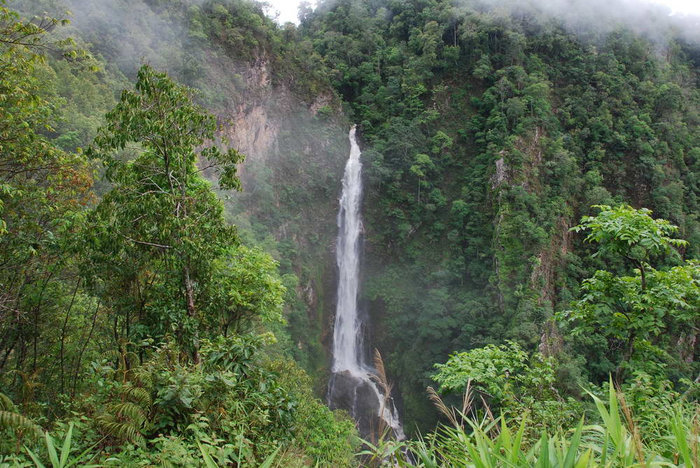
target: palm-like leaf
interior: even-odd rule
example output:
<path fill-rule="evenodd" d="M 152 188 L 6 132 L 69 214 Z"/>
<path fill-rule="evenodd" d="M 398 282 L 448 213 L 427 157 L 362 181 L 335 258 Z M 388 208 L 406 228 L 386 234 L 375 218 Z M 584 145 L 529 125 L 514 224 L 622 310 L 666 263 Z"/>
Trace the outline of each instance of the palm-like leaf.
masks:
<path fill-rule="evenodd" d="M 17 412 L 1 410 L 0 413 L 0 428 L 16 430 L 31 434 L 37 437 L 41 436 L 42 432 L 41 428 L 29 418 L 26 417 Z"/>

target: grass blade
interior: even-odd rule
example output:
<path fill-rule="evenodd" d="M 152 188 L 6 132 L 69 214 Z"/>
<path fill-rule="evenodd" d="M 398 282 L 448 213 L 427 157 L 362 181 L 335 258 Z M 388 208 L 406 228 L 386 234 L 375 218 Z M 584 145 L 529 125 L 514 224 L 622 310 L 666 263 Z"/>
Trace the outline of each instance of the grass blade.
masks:
<path fill-rule="evenodd" d="M 39 459 L 37 455 L 32 452 L 29 448 L 25 446 L 25 449 L 30 457 L 33 461 L 36 467 L 37 468 L 46 468 L 43 464 Z"/>
<path fill-rule="evenodd" d="M 51 437 L 47 431 L 45 434 L 46 445 L 50 460 L 54 468 L 59 468 L 60 466 L 59 460 L 52 437 Z"/>
<path fill-rule="evenodd" d="M 563 464 L 563 468 L 573 468 L 576 460 L 577 459 L 578 449 L 581 439 L 583 427 L 583 418 L 582 418 L 570 442 Z"/>
<path fill-rule="evenodd" d="M 61 451 L 59 465 L 60 468 L 65 468 L 71 449 L 72 433 L 74 425 L 71 421 L 68 431 L 67 431 Z"/>
<path fill-rule="evenodd" d="M 281 446 L 279 446 L 271 455 L 267 457 L 265 461 L 260 465 L 260 468 L 270 468 L 272 465 L 277 455 L 281 448 Z"/>

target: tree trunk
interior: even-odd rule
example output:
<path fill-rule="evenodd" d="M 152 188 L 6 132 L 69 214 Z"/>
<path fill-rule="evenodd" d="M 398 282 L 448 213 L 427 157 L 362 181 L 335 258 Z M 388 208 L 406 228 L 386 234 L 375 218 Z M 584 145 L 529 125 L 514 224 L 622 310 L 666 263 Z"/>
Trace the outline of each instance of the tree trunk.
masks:
<path fill-rule="evenodd" d="M 65 372 L 64 357 L 65 339 L 67 327 L 71 311 L 73 307 L 80 283 L 80 278 L 76 284 L 68 309 L 66 312 L 63 324 L 61 333 L 60 352 L 60 368 L 61 394 L 65 393 Z"/>
<path fill-rule="evenodd" d="M 184 282 L 186 298 L 186 303 L 188 316 L 194 318 L 196 314 L 196 309 L 194 299 L 194 290 L 190 276 L 189 266 L 185 264 L 184 271 Z M 199 346 L 198 339 L 198 334 L 195 329 L 195 335 L 193 341 L 193 359 L 196 365 L 202 361 L 198 351 Z"/>

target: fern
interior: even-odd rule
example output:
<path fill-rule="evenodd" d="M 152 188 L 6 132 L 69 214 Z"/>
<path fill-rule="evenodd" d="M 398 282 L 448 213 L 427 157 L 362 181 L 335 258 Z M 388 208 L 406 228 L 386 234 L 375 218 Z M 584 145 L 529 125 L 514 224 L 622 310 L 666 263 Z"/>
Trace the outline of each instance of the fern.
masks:
<path fill-rule="evenodd" d="M 0 392 L 0 410 L 11 411 L 15 411 L 16 407 L 15 405 L 9 397 L 3 393 Z"/>
<path fill-rule="evenodd" d="M 41 437 L 42 433 L 42 428 L 29 418 L 19 413 L 16 406 L 8 396 L 0 392 L 0 429 L 9 429 L 19 432 L 34 435 L 37 437 Z"/>
<path fill-rule="evenodd" d="M 131 402 L 125 402 L 121 403 L 117 403 L 111 406 L 112 412 L 117 416 L 121 418 L 126 418 L 130 420 L 136 425 L 140 427 L 144 424 L 147 418 L 145 413 L 143 409 L 137 405 Z"/>
<path fill-rule="evenodd" d="M 147 421 L 147 411 L 136 403 L 128 401 L 119 401 L 111 404 L 107 406 L 108 412 L 98 417 L 97 421 L 103 432 L 107 435 L 121 441 L 130 441 L 141 445 L 145 443 L 145 439 L 141 432 Z"/>
<path fill-rule="evenodd" d="M 132 387 L 125 388 L 123 392 L 122 392 L 124 396 L 135 401 L 144 406 L 149 407 L 152 405 L 152 399 L 150 394 L 146 388 L 130 386 Z"/>
<path fill-rule="evenodd" d="M 16 412 L 6 411 L 0 411 L 0 428 L 6 429 L 10 429 L 36 435 L 37 437 L 41 437 L 42 431 L 40 427 L 30 419 Z"/>
<path fill-rule="evenodd" d="M 126 362 L 130 357 L 130 353 L 126 351 L 126 343 L 118 354 L 119 358 L 119 365 L 114 374 L 117 384 L 104 406 L 104 413 L 97 417 L 97 423 L 103 434 L 122 442 L 128 441 L 141 445 L 145 444 L 145 438 L 142 432 L 148 421 L 148 415 L 153 403 L 151 393 L 147 387 L 151 385 L 152 379 L 150 373 L 142 367 L 128 369 Z"/>
<path fill-rule="evenodd" d="M 145 438 L 141 433 L 139 427 L 130 422 L 121 422 L 111 419 L 107 416 L 99 418 L 98 422 L 104 432 L 110 436 L 123 441 L 129 441 L 141 445 L 145 445 Z"/>

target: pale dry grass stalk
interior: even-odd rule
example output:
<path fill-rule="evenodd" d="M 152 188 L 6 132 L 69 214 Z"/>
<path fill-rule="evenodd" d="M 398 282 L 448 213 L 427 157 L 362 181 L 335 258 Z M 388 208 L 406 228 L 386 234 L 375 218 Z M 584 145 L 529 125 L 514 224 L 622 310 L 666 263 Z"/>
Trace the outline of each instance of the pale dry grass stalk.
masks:
<path fill-rule="evenodd" d="M 461 410 L 458 410 L 453 407 L 448 407 L 432 386 L 427 387 L 427 392 L 430 400 L 435 405 L 439 412 L 446 416 L 451 424 L 456 428 L 461 429 L 465 429 L 464 420 L 470 412 L 476 416 L 473 410 L 474 392 L 471 379 L 469 379 L 463 394 L 462 405 Z M 481 394 L 479 395 L 485 412 L 482 424 L 495 421 L 495 418 L 489 406 Z M 496 424 L 490 430 L 494 435 L 498 435 L 499 429 Z"/>
<path fill-rule="evenodd" d="M 461 414 L 466 415 L 468 411 L 472 409 L 473 399 L 472 382 L 469 378 L 464 394 L 463 393 L 462 409 Z"/>
<path fill-rule="evenodd" d="M 480 398 L 482 402 L 485 411 L 484 419 L 481 423 L 485 425 L 488 422 L 495 422 L 496 420 L 489 406 L 482 395 L 480 393 Z M 490 429 L 488 431 L 489 435 L 494 438 L 499 436 L 500 432 L 500 425 L 496 424 L 492 424 Z"/>
<path fill-rule="evenodd" d="M 455 413 L 454 408 L 448 408 L 444 402 L 434 389 L 431 386 L 427 387 L 427 392 L 430 400 L 435 406 L 439 412 L 446 416 L 452 425 L 458 428 L 462 426 L 457 420 Z"/>
<path fill-rule="evenodd" d="M 644 454 L 644 449 L 638 427 L 634 420 L 631 409 L 627 403 L 624 394 L 618 386 L 616 392 L 617 397 L 631 435 L 636 456 L 642 468 L 646 468 L 646 464 Z"/>

